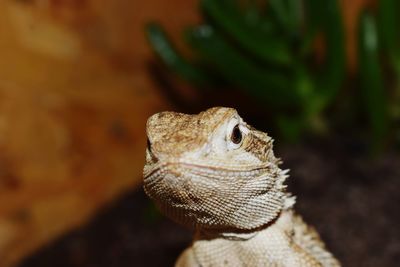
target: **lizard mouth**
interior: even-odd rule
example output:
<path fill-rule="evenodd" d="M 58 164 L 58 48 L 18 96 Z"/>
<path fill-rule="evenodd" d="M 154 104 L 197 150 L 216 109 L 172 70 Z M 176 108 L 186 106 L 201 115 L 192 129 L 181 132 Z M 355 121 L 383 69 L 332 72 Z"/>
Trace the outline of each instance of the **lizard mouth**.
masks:
<path fill-rule="evenodd" d="M 152 176 L 160 171 L 162 172 L 167 171 L 175 171 L 181 169 L 188 170 L 192 173 L 201 174 L 206 174 L 209 176 L 215 176 L 234 177 L 238 176 L 242 177 L 246 176 L 250 177 L 254 177 L 266 171 L 267 171 L 273 167 L 271 163 L 267 163 L 260 165 L 256 165 L 252 166 L 247 165 L 243 166 L 237 165 L 235 167 L 231 166 L 212 165 L 198 164 L 194 163 L 182 162 L 178 161 L 174 162 L 159 162 L 149 169 L 144 171 L 144 178 L 146 179 Z"/>

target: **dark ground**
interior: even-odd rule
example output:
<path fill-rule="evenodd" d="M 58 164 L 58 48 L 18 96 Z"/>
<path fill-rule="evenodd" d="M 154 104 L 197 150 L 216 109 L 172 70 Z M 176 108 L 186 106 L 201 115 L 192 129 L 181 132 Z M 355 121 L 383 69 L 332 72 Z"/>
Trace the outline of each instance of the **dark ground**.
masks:
<path fill-rule="evenodd" d="M 400 265 L 400 156 L 388 153 L 379 159 L 366 158 L 362 146 L 342 140 L 333 144 L 317 144 L 283 148 L 276 154 L 285 160 L 284 167 L 292 169 L 288 183 L 291 191 L 298 196 L 296 208 L 308 222 L 316 227 L 331 250 L 345 266 L 379 266 L 388 267 Z M 87 225 L 62 237 L 25 260 L 19 267 L 65 267 L 93 267 L 172 266 L 176 257 L 190 242 L 191 236 L 190 232 L 156 214 L 142 190 L 126 195 L 100 213 Z"/>

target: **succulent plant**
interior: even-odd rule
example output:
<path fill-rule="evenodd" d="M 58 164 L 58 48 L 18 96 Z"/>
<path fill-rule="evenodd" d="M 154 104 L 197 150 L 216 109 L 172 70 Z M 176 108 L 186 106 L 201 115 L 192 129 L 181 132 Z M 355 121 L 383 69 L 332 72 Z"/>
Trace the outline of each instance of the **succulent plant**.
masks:
<path fill-rule="evenodd" d="M 146 31 L 149 40 L 156 53 L 170 69 L 199 88 L 214 87 L 216 76 L 231 86 L 242 89 L 262 103 L 268 104 L 268 109 L 276 114 L 276 123 L 283 134 L 289 139 L 295 139 L 306 129 L 321 130 L 321 125 L 324 125 L 323 112 L 335 99 L 337 93 L 341 86 L 345 73 L 344 36 L 341 15 L 336 0 L 319 1 L 315 0 L 270 0 L 265 3 L 252 1 L 218 0 L 201 0 L 200 5 L 204 19 L 201 25 L 188 28 L 184 33 L 185 39 L 195 54 L 196 59 L 186 59 L 177 51 L 160 25 L 153 23 L 147 24 Z M 315 54 L 313 47 L 316 38 L 322 38 L 325 42 L 325 52 L 324 62 L 318 65 L 313 58 Z"/>

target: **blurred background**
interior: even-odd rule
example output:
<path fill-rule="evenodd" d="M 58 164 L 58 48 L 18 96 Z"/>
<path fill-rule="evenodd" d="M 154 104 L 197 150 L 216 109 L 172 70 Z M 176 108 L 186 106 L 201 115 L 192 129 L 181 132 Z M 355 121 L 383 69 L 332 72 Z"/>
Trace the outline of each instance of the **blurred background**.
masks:
<path fill-rule="evenodd" d="M 315 225 L 329 247 L 345 266 L 397 266 L 400 261 L 400 214 L 397 207 L 400 202 L 400 77 L 400 2 L 393 0 L 168 0 L 129 1 L 123 0 L 5 0 L 0 2 L 0 267 L 63 266 L 172 266 L 177 256 L 191 242 L 191 232 L 165 219 L 142 192 L 141 184 L 146 140 L 145 125 L 147 118 L 155 112 L 166 110 L 196 113 L 214 105 L 235 107 L 245 120 L 274 137 L 276 154 L 284 160 L 284 167 L 292 170 L 288 188 L 298 196 L 296 207 L 309 223 Z"/>

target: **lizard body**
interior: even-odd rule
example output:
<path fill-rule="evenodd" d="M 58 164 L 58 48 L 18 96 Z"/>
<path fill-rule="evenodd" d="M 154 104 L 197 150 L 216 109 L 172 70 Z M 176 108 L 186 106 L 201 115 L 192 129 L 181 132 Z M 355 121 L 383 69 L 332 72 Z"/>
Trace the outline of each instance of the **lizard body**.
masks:
<path fill-rule="evenodd" d="M 326 249 L 317 232 L 311 227 L 304 223 L 301 217 L 295 213 L 293 207 L 295 200 L 286 190 L 284 183 L 288 173 L 278 167 L 280 160 L 275 157 L 272 148 L 272 139 L 265 133 L 261 132 L 246 124 L 234 109 L 218 107 L 193 115 L 171 112 L 161 112 L 150 117 L 147 124 L 148 147 L 146 151 L 146 163 L 144 169 L 144 189 L 162 211 L 172 219 L 195 230 L 195 236 L 192 245 L 183 252 L 176 263 L 176 267 L 199 266 L 205 267 L 218 266 L 315 266 L 332 267 L 341 265 Z"/>

